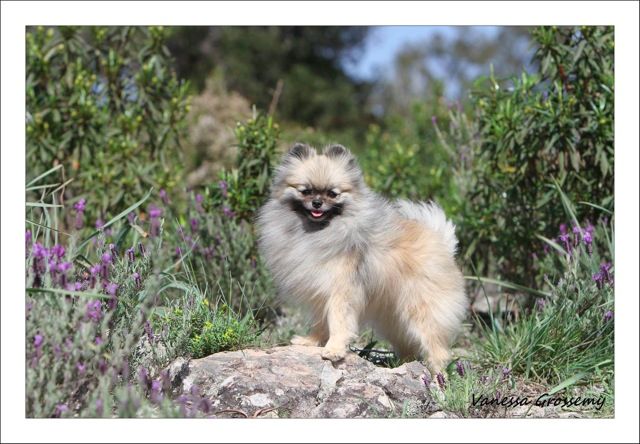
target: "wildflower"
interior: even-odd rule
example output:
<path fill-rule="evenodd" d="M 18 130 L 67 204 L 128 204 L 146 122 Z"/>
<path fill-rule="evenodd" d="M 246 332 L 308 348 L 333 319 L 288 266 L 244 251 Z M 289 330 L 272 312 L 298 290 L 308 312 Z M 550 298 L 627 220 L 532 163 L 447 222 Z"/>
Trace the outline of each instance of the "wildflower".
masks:
<path fill-rule="evenodd" d="M 429 388 L 429 386 L 431 382 L 431 380 L 428 374 L 424 373 L 425 374 L 422 374 L 420 378 L 425 387 Z"/>
<path fill-rule="evenodd" d="M 437 372 L 436 379 L 438 384 L 440 388 L 444 390 L 445 388 L 445 379 L 442 373 L 440 371 L 438 374 Z"/>
<path fill-rule="evenodd" d="M 148 339 L 150 343 L 153 343 L 154 339 L 154 333 L 149 321 L 147 320 L 144 325 L 144 329 Z"/>
<path fill-rule="evenodd" d="M 431 121 L 433 125 L 436 125 L 437 123 L 437 118 L 434 114 L 431 118 Z"/>
<path fill-rule="evenodd" d="M 135 260 L 135 251 L 133 247 L 126 250 L 127 255 L 130 262 L 134 262 Z"/>
<path fill-rule="evenodd" d="M 84 373 L 86 369 L 86 365 L 81 362 L 80 362 L 78 363 L 77 363 L 76 367 L 80 375 L 84 374 Z"/>
<path fill-rule="evenodd" d="M 132 276 L 132 277 L 134 280 L 136 288 L 140 288 L 141 286 L 141 278 L 139 273 L 138 272 L 134 272 Z"/>
<path fill-rule="evenodd" d="M 562 223 L 564 224 L 560 224 L 559 228 L 560 234 L 567 234 L 567 228 L 566 224 Z"/>
<path fill-rule="evenodd" d="M 588 221 L 586 226 L 585 229 L 586 232 L 592 235 L 595 230 L 595 228 L 593 224 L 590 224 L 592 223 Z"/>
<path fill-rule="evenodd" d="M 86 202 L 85 198 L 81 198 L 78 202 L 75 203 L 73 207 L 76 211 L 75 228 L 79 229 L 83 228 L 84 224 L 84 213 Z"/>
<path fill-rule="evenodd" d="M 600 271 L 602 272 L 604 280 L 607 282 L 611 282 L 612 281 L 612 277 L 610 273 L 610 270 L 612 266 L 611 263 L 605 262 L 600 265 Z"/>
<path fill-rule="evenodd" d="M 64 262 L 57 265 L 57 271 L 60 272 L 60 284 L 62 288 L 66 288 L 66 281 L 67 277 L 66 274 L 68 270 L 73 266 L 70 262 Z"/>
<path fill-rule="evenodd" d="M 536 307 L 538 310 L 539 311 L 543 311 L 546 305 L 546 300 L 543 298 L 537 298 L 535 302 Z"/>
<path fill-rule="evenodd" d="M 614 316 L 614 315 L 613 311 L 610 310 L 606 312 L 603 317 L 606 322 L 608 322 L 612 320 Z"/>
<path fill-rule="evenodd" d="M 100 273 L 101 269 L 101 266 L 97 265 L 94 265 L 89 268 L 90 273 L 90 284 L 91 288 L 94 288 L 96 283 L 96 276 Z"/>
<path fill-rule="evenodd" d="M 574 246 L 577 246 L 579 243 L 580 236 L 582 233 L 582 231 L 580 227 L 576 225 L 572 229 L 574 237 L 573 238 L 574 242 Z"/>
<path fill-rule="evenodd" d="M 44 336 L 39 333 L 37 333 L 34 337 L 34 341 L 33 343 L 35 348 L 38 349 L 42 346 L 44 340 Z"/>
<path fill-rule="evenodd" d="M 147 369 L 144 367 L 140 367 L 139 374 L 138 373 L 139 380 L 142 386 L 148 389 L 150 387 L 151 383 L 152 382 Z"/>
<path fill-rule="evenodd" d="M 140 254 L 144 257 L 145 255 L 145 249 L 142 243 L 140 242 L 138 245 Z"/>
<path fill-rule="evenodd" d="M 175 254 L 180 257 L 182 256 L 182 249 L 180 247 L 176 247 L 175 250 Z"/>
<path fill-rule="evenodd" d="M 60 260 L 65 254 L 65 248 L 62 246 L 57 244 L 52 247 L 50 251 L 51 255 L 56 257 Z"/>
<path fill-rule="evenodd" d="M 202 202 L 204 201 L 204 197 L 200 194 L 198 192 L 195 197 L 195 201 L 196 211 L 200 213 L 202 213 L 204 210 L 202 206 Z"/>
<path fill-rule="evenodd" d="M 94 343 L 98 346 L 103 344 L 104 342 L 101 336 L 96 336 Z"/>
<path fill-rule="evenodd" d="M 559 236 L 559 240 L 564 244 L 565 250 L 566 252 L 570 254 L 571 252 L 571 245 L 569 241 L 569 235 L 565 233 Z"/>
<path fill-rule="evenodd" d="M 198 220 L 194 218 L 191 218 L 190 220 L 190 224 L 192 232 L 196 232 L 199 224 Z"/>
<path fill-rule="evenodd" d="M 101 276 L 106 281 L 109 277 L 109 266 L 112 262 L 113 259 L 111 254 L 106 252 L 102 255 L 101 260 L 101 266 L 100 270 Z"/>
<path fill-rule="evenodd" d="M 159 195 L 162 201 L 166 206 L 167 204 L 168 206 L 169 202 L 168 196 L 166 190 L 162 189 L 159 190 Z"/>
<path fill-rule="evenodd" d="M 226 181 L 222 180 L 221 179 L 218 183 L 219 189 L 220 187 L 221 193 L 223 198 L 226 198 L 228 194 L 228 185 Z"/>
<path fill-rule="evenodd" d="M 150 235 L 153 237 L 158 237 L 160 230 L 160 221 L 159 219 L 162 215 L 162 209 L 155 206 L 151 206 L 149 210 L 149 215 L 151 224 Z"/>
<path fill-rule="evenodd" d="M 102 305 L 101 301 L 96 299 L 91 301 L 87 303 L 86 308 L 86 317 L 92 321 L 97 322 L 101 319 L 102 315 Z"/>
<path fill-rule="evenodd" d="M 588 252 L 590 255 L 592 252 L 592 236 L 590 232 L 585 230 L 583 234 L 582 239 L 585 245 L 587 246 Z"/>
<path fill-rule="evenodd" d="M 455 366 L 456 364 L 456 370 L 460 377 L 464 377 L 465 373 L 465 370 L 463 365 L 461 361 L 456 361 Z"/>
<path fill-rule="evenodd" d="M 229 207 L 225 206 L 223 208 L 223 213 L 226 217 L 231 218 L 235 217 L 235 214 Z"/>
<path fill-rule="evenodd" d="M 80 291 L 82 290 L 84 285 L 83 282 L 76 281 L 73 285 L 73 290 L 76 291 Z"/>
<path fill-rule="evenodd" d="M 508 367 L 503 367 L 502 370 L 502 374 L 503 380 L 508 378 L 511 374 L 511 369 L 507 368 Z"/>
<path fill-rule="evenodd" d="M 107 283 L 107 284 L 105 288 L 107 293 L 112 296 L 115 296 L 117 292 L 118 287 L 120 287 L 115 283 L 111 282 Z"/>
<path fill-rule="evenodd" d="M 102 229 L 104 227 L 105 223 L 101 218 L 98 218 L 95 223 L 95 228 L 98 229 Z"/>
<path fill-rule="evenodd" d="M 57 404 L 55 410 L 54 417 L 60 417 L 69 410 L 67 405 L 65 404 Z"/>
<path fill-rule="evenodd" d="M 104 375 L 108 369 L 108 365 L 106 361 L 102 358 L 100 358 L 100 359 L 98 362 L 98 369 L 101 374 Z"/>
<path fill-rule="evenodd" d="M 162 400 L 162 385 L 161 381 L 157 380 L 153 380 L 151 384 L 151 398 L 152 402 L 157 403 L 161 402 Z"/>

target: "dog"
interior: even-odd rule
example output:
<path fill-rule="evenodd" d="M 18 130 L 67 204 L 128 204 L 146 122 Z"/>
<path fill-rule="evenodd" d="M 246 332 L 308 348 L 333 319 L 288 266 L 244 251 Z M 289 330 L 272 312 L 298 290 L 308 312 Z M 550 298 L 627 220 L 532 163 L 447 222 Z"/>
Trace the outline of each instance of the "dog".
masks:
<path fill-rule="evenodd" d="M 425 358 L 429 369 L 436 373 L 442 371 L 449 358 L 450 346 L 464 319 L 468 305 L 462 274 L 455 261 L 457 242 L 454 225 L 434 202 L 416 203 L 404 200 L 390 201 L 374 193 L 366 184 L 356 158 L 343 145 L 329 145 L 320 152 L 307 144 L 295 143 L 275 170 L 268 200 L 258 212 L 259 249 L 282 297 L 287 302 L 302 307 L 312 322 L 309 336 L 294 336 L 291 344 L 324 347 L 321 353 L 324 359 L 339 361 L 345 357 L 350 343 L 365 324 L 389 341 L 400 359 Z"/>

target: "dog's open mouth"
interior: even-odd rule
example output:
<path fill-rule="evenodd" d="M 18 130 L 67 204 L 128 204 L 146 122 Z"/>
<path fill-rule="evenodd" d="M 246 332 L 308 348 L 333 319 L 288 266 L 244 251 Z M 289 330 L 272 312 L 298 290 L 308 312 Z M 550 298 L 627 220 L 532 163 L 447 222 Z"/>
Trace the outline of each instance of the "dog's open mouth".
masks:
<path fill-rule="evenodd" d="M 321 219 L 324 215 L 325 214 L 323 211 L 319 210 L 310 210 L 309 212 L 313 219 Z"/>

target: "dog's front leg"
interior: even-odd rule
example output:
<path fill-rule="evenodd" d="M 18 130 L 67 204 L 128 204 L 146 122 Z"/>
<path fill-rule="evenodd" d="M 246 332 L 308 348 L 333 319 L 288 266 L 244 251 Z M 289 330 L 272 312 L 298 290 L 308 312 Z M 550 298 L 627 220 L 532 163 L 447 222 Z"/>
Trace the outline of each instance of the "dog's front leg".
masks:
<path fill-rule="evenodd" d="M 327 309 L 327 322 L 329 330 L 329 339 L 322 352 L 322 358 L 334 361 L 338 361 L 344 358 L 347 352 L 349 344 L 357 335 L 359 328 L 359 323 L 364 305 L 364 298 L 363 291 L 356 287 L 350 286 L 342 286 L 338 285 L 335 292 L 331 296 L 328 302 Z"/>

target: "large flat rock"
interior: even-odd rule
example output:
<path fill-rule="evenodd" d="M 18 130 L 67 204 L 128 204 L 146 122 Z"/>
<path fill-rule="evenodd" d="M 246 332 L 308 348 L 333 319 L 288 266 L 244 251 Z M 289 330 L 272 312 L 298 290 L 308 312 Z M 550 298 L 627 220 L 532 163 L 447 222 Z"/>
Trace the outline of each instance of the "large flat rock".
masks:
<path fill-rule="evenodd" d="M 256 349 L 218 353 L 204 358 L 188 361 L 179 359 L 170 366 L 170 374 L 175 388 L 175 394 L 189 393 L 195 384 L 202 395 L 210 399 L 214 416 L 225 417 L 232 416 L 234 412 L 221 412 L 225 410 L 239 410 L 250 416 L 258 415 L 269 417 L 314 418 L 407 417 L 425 417 L 437 410 L 420 378 L 427 370 L 420 362 L 410 362 L 394 369 L 378 367 L 350 352 L 343 361 L 334 364 L 321 358 L 321 347 L 287 346 L 262 350 Z"/>

